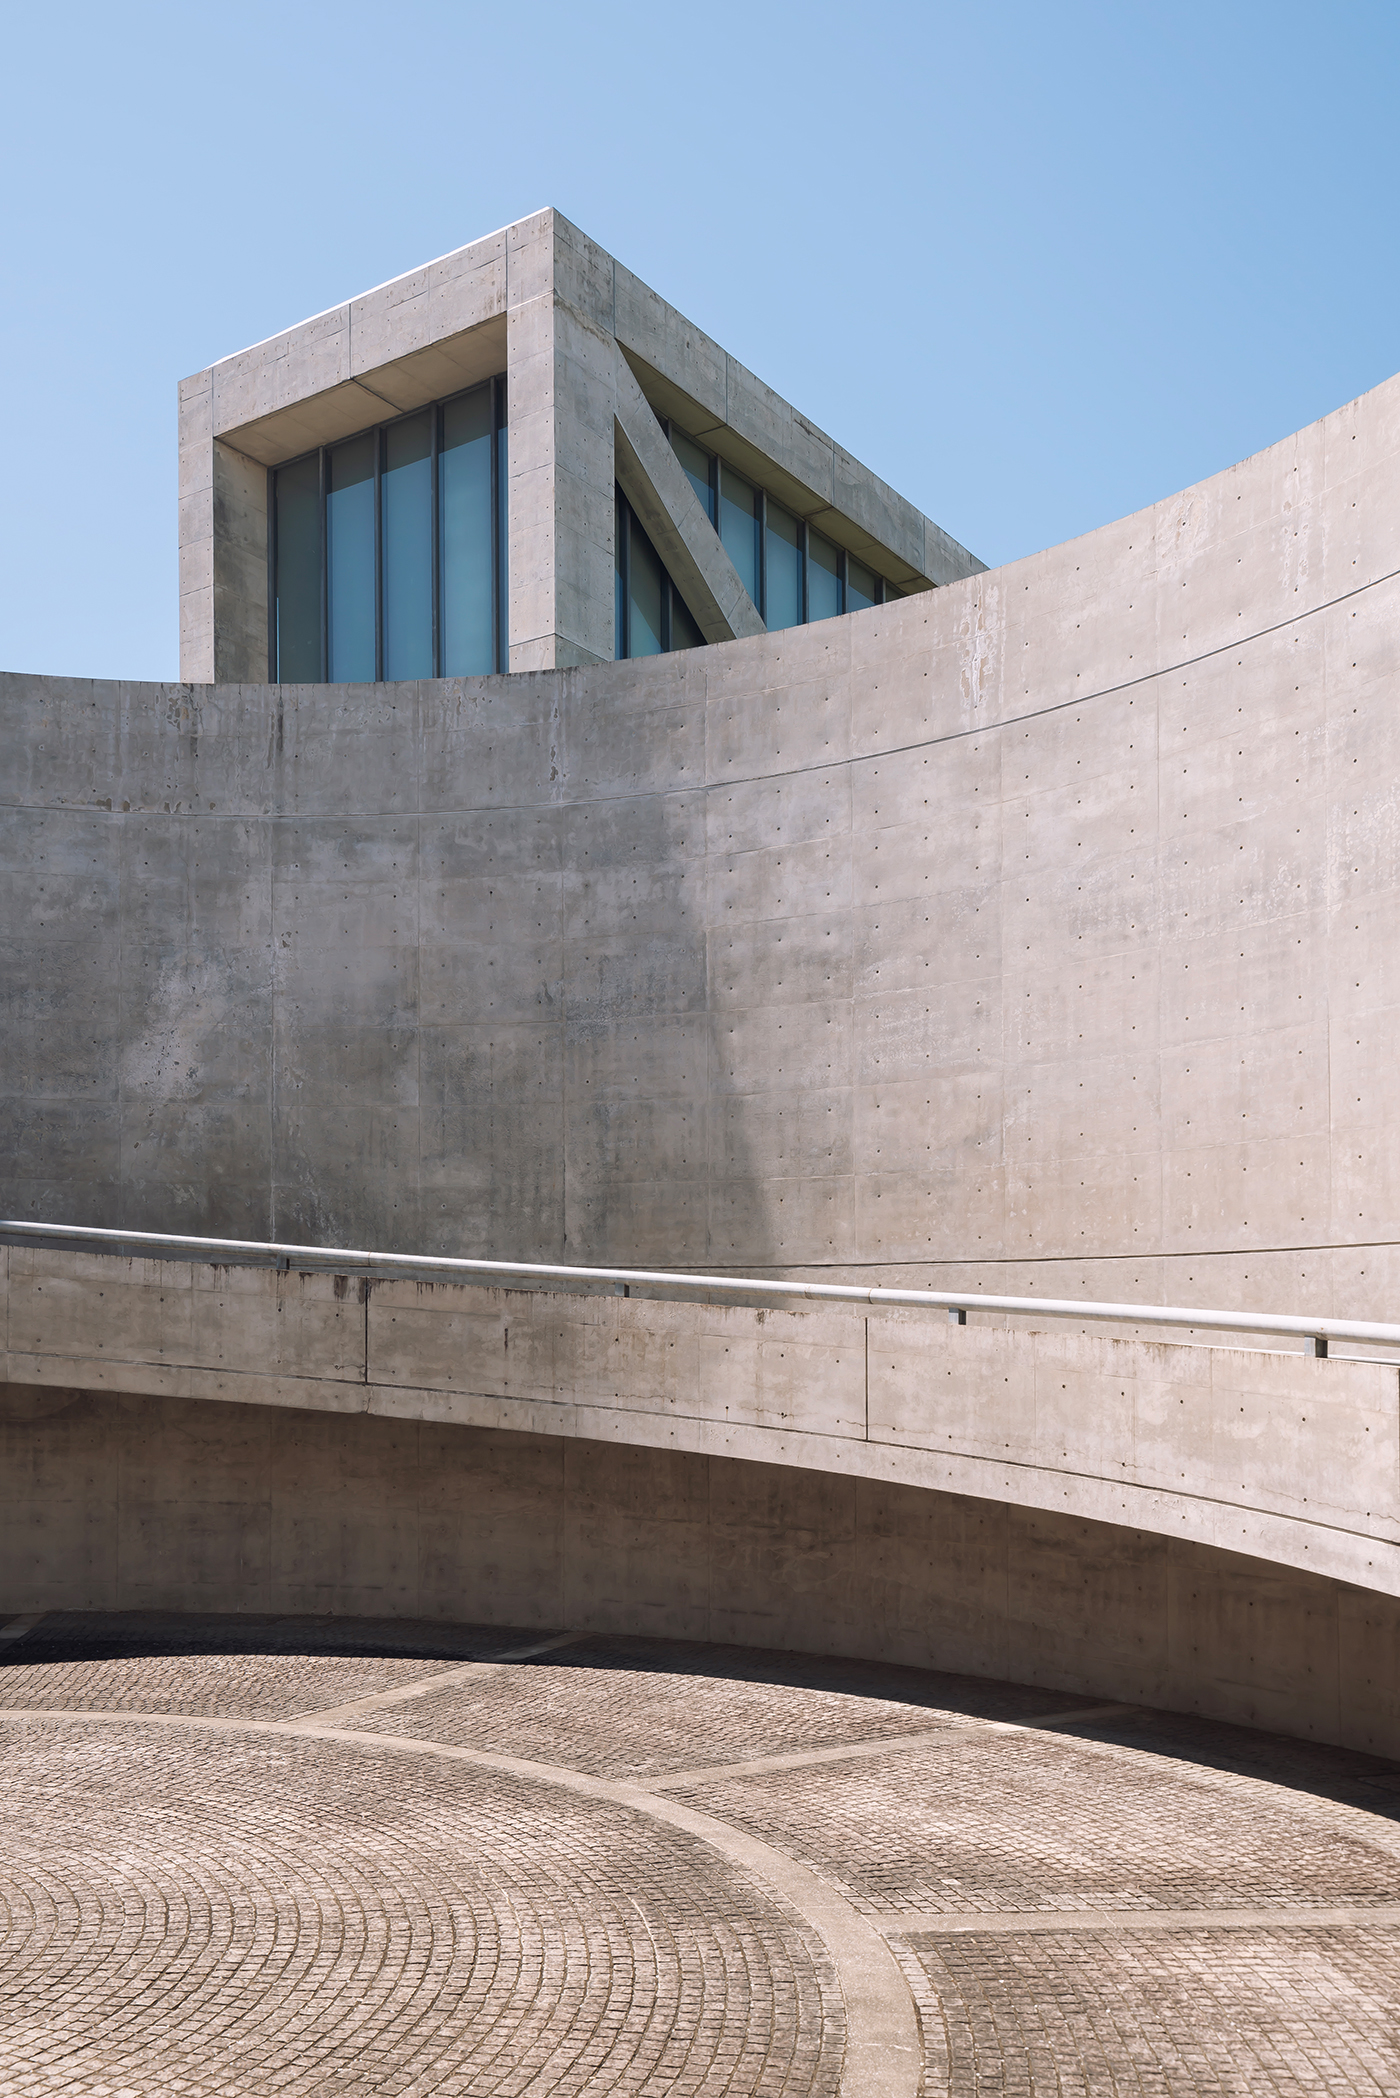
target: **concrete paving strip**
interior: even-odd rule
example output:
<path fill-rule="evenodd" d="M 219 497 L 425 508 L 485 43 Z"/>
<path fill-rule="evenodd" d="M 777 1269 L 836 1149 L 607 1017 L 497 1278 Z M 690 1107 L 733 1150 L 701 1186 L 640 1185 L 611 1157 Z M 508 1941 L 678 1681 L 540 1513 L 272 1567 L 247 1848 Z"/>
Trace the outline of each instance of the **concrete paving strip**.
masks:
<path fill-rule="evenodd" d="M 0 1627 L 0 1644 L 6 1644 L 21 1639 L 40 1622 L 46 1612 L 41 1612 L 28 1615 L 17 1616 Z"/>
<path fill-rule="evenodd" d="M 227 1716 L 12 1708 L 0 1710 L 0 1721 L 51 1724 L 120 1724 L 220 1734 L 250 1733 L 315 1740 L 385 1755 L 437 1758 L 502 1773 L 626 1807 L 692 1835 L 763 1884 L 818 1933 L 836 1969 L 847 2021 L 839 2098 L 917 2098 L 922 2086 L 922 2050 L 913 1999 L 882 1931 L 815 1872 L 765 1842 L 682 1803 L 650 1793 L 643 1785 L 599 1779 L 563 1767 L 421 1739 L 363 1732 L 305 1720 L 273 1721 Z"/>
<path fill-rule="evenodd" d="M 723 1765 L 698 1766 L 641 1780 L 650 1791 L 686 1789 L 704 1784 L 892 1754 L 929 1747 L 948 1748 L 977 1744 L 988 1735 L 1053 1729 L 1077 1722 L 1113 1716 L 1131 1716 L 1142 1708 L 1115 1704 L 1044 1714 L 1022 1721 L 978 1721 L 962 1727 L 954 1723 L 935 1729 L 808 1750 L 795 1750 Z"/>
<path fill-rule="evenodd" d="M 1132 1933 L 1137 1931 L 1234 1929 L 1400 1927 L 1400 1904 L 1392 1903 L 1371 1906 L 1172 1910 L 1117 1910 L 936 1912 L 871 1918 L 887 1937 L 964 1934 L 1055 1932 L 1066 1931 Z"/>
<path fill-rule="evenodd" d="M 467 1662 L 399 1686 L 328 1708 L 309 1708 L 306 1712 L 294 1715 L 287 1723 L 301 1727 L 313 1722 L 323 1725 L 336 1725 L 373 1711 L 402 1704 L 454 1685 L 465 1685 L 493 1675 L 513 1664 L 594 1636 L 586 1632 L 565 1632 L 495 1656 L 489 1660 Z"/>

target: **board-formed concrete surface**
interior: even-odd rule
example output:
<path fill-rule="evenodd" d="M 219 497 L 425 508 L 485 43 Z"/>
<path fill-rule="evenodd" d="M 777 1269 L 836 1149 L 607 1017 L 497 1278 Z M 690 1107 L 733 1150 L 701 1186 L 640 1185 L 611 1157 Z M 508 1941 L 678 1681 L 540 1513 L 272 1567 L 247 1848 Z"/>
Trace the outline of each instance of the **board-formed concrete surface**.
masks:
<path fill-rule="evenodd" d="M 1103 1708 L 1006 1683 L 664 1640 L 346 1619 L 57 1614 L 0 1626 L 0 2080 L 8 2092 L 82 2098 L 401 2092 L 565 2098 L 621 2093 L 1077 2098 L 1127 2089 L 1191 2098 L 1380 2098 L 1400 2091 L 1400 1768 L 1372 1758 L 1126 1706 Z"/>
<path fill-rule="evenodd" d="M 823 1270 L 999 1291 L 1390 1317 L 1400 1276 L 1400 1177 L 1389 1097 L 1400 989 L 1400 380 L 1232 470 L 1068 546 L 871 611 L 658 659 L 492 679 L 373 687 L 155 686 L 12 676 L 0 681 L 5 1001 L 0 1014 L 0 1211 L 31 1218 L 401 1250 L 642 1265 Z"/>

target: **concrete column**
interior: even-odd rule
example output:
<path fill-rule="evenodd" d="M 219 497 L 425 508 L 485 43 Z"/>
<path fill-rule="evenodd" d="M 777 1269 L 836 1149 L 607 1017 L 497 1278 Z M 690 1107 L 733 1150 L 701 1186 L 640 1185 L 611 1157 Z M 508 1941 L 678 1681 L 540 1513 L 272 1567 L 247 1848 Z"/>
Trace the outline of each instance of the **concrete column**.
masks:
<path fill-rule="evenodd" d="M 267 467 L 213 436 L 212 375 L 207 371 L 182 383 L 180 391 L 179 476 L 180 677 L 186 683 L 263 683 L 268 677 Z"/>
<path fill-rule="evenodd" d="M 178 522 L 180 678 L 187 683 L 211 683 L 214 676 L 214 602 L 213 373 L 208 369 L 181 382 L 179 390 L 178 456 L 179 464 Z"/>
<path fill-rule="evenodd" d="M 615 343 L 611 334 L 612 260 L 550 210 L 511 229 L 508 307 L 510 669 L 535 670 L 611 661 L 613 653 Z"/>
<path fill-rule="evenodd" d="M 220 440 L 212 441 L 212 509 L 214 524 L 214 554 L 212 566 L 214 625 L 213 679 L 220 683 L 264 683 L 268 676 L 269 603 L 268 598 L 268 469 Z"/>

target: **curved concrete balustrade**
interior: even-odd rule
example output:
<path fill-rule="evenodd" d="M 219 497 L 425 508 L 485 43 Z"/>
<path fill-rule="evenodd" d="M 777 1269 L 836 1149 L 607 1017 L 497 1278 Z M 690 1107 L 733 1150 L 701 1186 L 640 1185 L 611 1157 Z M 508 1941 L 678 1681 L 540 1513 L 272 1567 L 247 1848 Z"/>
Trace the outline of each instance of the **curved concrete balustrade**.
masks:
<path fill-rule="evenodd" d="M 1255 1350 L 949 1323 L 922 1310 L 818 1305 L 782 1310 L 405 1279 L 395 1281 L 11 1246 L 6 1253 L 6 1479 L 0 1597 L 7 1607 L 318 1608 L 599 1626 L 880 1656 L 1197 1709 L 1392 1752 L 1400 1739 L 1400 1400 L 1395 1366 Z"/>
<path fill-rule="evenodd" d="M 1394 1363 L 1323 1360 L 1256 1347 L 1209 1346 L 950 1322 L 924 1310 L 827 1304 L 783 1307 L 676 1302 L 410 1278 L 393 1280 L 14 1247 L 5 1249 L 6 1381 L 389 1415 L 694 1451 L 951 1491 L 1195 1540 L 1400 1596 L 1400 1383 Z"/>

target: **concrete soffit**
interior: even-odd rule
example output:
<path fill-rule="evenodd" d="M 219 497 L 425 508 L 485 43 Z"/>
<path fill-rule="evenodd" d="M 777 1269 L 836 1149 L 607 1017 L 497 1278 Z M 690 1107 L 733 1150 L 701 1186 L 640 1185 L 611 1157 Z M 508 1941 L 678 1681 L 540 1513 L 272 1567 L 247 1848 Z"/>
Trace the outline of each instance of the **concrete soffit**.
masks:
<path fill-rule="evenodd" d="M 618 481 L 709 643 L 764 633 L 765 626 L 624 357 L 617 360 L 617 399 L 615 423 L 615 467 Z"/>
<path fill-rule="evenodd" d="M 216 439 L 266 466 L 273 466 L 463 390 L 507 369 L 507 322 L 502 314 L 291 402 L 285 406 L 241 424 L 215 428 Z"/>
<path fill-rule="evenodd" d="M 751 442 L 626 344 L 619 343 L 621 358 L 629 368 L 655 418 L 667 420 L 765 490 L 796 515 L 910 595 L 936 586 L 936 580 L 832 504 L 830 496 L 796 478 L 766 451 Z M 973 561 L 975 571 L 984 565 Z"/>

